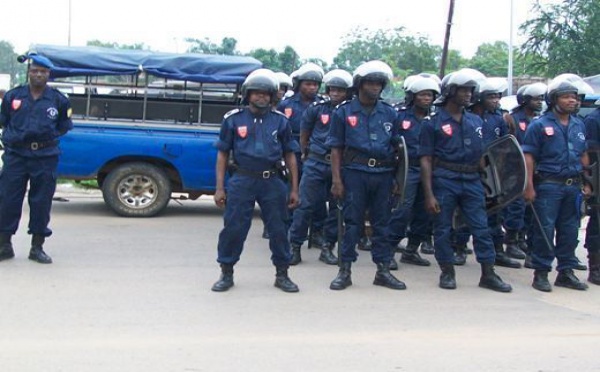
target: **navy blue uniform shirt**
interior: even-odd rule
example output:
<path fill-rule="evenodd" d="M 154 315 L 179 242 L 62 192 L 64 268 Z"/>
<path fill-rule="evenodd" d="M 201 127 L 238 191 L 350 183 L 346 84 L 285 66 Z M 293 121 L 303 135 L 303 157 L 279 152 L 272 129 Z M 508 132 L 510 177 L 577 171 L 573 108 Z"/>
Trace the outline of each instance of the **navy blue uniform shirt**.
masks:
<path fill-rule="evenodd" d="M 322 99 L 317 95 L 312 102 L 306 102 L 302 101 L 300 93 L 295 93 L 294 95 L 280 102 L 277 106 L 277 110 L 283 113 L 287 117 L 290 122 L 293 137 L 299 138 L 301 123 L 302 116 L 305 110 L 314 102 L 317 102 Z"/>
<path fill-rule="evenodd" d="M 377 102 L 370 113 L 366 113 L 358 98 L 355 99 L 341 103 L 334 112 L 326 145 L 332 148 L 348 148 L 359 153 L 364 157 L 380 160 L 392 160 L 395 155 L 395 149 L 400 138 L 398 116 L 393 107 L 382 101 Z M 362 164 L 350 163 L 344 165 L 344 167 L 373 173 L 390 171 L 394 167 L 371 167 Z"/>
<path fill-rule="evenodd" d="M 8 91 L 2 101 L 0 112 L 0 124 L 3 128 L 2 140 L 8 150 L 27 157 L 48 156 L 58 155 L 60 151 L 57 146 L 48 146 L 34 151 L 27 147 L 31 142 L 47 142 L 55 140 L 61 135 L 72 129 L 73 124 L 70 118 L 71 108 L 68 98 L 53 87 L 46 87 L 41 96 L 35 101 L 31 95 L 28 85 L 23 85 Z"/>
<path fill-rule="evenodd" d="M 333 112 L 335 108 L 329 99 L 316 102 L 309 106 L 305 111 L 302 117 L 301 124 L 301 131 L 311 132 L 309 143 L 309 151 L 321 155 L 325 155 L 331 150 L 326 144 Z"/>
<path fill-rule="evenodd" d="M 484 149 L 482 134 L 482 127 L 483 123 L 480 117 L 464 110 L 460 124 L 442 107 L 434 114 L 424 120 L 420 137 L 419 156 L 431 156 L 433 161 L 437 159 L 451 163 L 474 166 L 478 165 Z M 480 179 L 479 173 L 462 173 L 434 166 L 433 171 L 434 176 L 452 179 Z"/>
<path fill-rule="evenodd" d="M 288 121 L 283 114 L 274 110 L 268 111 L 262 116 L 256 116 L 248 109 L 235 109 L 226 114 L 222 123 L 219 138 L 216 144 L 218 150 L 226 152 L 233 150 L 233 157 L 236 164 L 242 169 L 253 171 L 264 171 L 273 169 L 276 163 L 283 158 L 285 153 L 299 151 L 299 145 L 291 136 L 291 129 Z"/>
<path fill-rule="evenodd" d="M 492 111 L 487 111 L 486 109 L 481 117 L 483 121 L 482 130 L 483 141 L 486 146 L 495 140 L 509 133 L 507 124 L 503 118 L 502 112 L 498 110 Z"/>
<path fill-rule="evenodd" d="M 596 148 L 600 147 L 600 108 L 596 108 L 596 109 L 586 116 L 584 120 L 584 123 L 586 127 L 586 138 L 588 142 L 588 148 Z"/>
<path fill-rule="evenodd" d="M 512 117 L 516 127 L 515 132 L 515 136 L 519 144 L 523 144 L 525 136 L 526 131 L 531 121 L 531 120 L 526 114 L 524 108 L 518 108 L 510 114 Z"/>
<path fill-rule="evenodd" d="M 539 174 L 541 178 L 550 177 L 565 177 L 565 178 L 577 176 L 582 170 L 581 157 L 587 148 L 586 141 L 586 131 L 584 123 L 580 119 L 573 115 L 571 115 L 567 126 L 560 124 L 553 112 L 550 111 L 535 119 L 531 122 L 526 132 L 525 139 L 522 147 L 524 153 L 530 153 L 534 158 L 536 162 L 536 167 L 535 172 Z"/>
<path fill-rule="evenodd" d="M 396 108 L 398 112 L 398 119 L 400 127 L 400 134 L 404 137 L 407 147 L 409 159 L 419 159 L 419 144 L 422 125 L 424 118 L 420 120 L 415 116 L 414 107 L 408 107 L 402 106 Z"/>

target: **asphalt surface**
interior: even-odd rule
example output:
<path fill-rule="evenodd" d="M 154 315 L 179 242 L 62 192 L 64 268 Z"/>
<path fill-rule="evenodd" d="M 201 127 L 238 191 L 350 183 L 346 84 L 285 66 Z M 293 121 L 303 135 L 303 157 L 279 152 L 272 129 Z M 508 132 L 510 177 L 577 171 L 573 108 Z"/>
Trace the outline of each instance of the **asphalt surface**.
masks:
<path fill-rule="evenodd" d="M 193 201 L 171 202 L 165 214 L 155 218 L 137 219 L 117 217 L 105 206 L 98 192 L 74 192 L 61 186 L 56 195 L 69 201 L 54 203 L 51 225 L 55 233 L 47 242 L 46 251 L 55 259 L 53 265 L 41 265 L 27 260 L 29 238 L 26 234 L 28 210 L 25 206 L 21 229 L 13 239 L 17 257 L 0 263 L 0 371 L 551 371 L 600 371 L 600 287 L 591 285 L 586 293 L 557 287 L 549 294 L 531 289 L 532 270 L 497 268 L 497 272 L 514 287 L 509 295 L 478 288 L 479 266 L 470 255 L 466 266 L 457 268 L 458 290 L 450 291 L 437 288 L 439 268 L 402 265 L 396 275 L 408 284 L 407 291 L 395 291 L 372 285 L 375 268 L 367 252 L 360 252 L 360 259 L 353 267 L 353 286 L 342 292 L 327 289 L 338 269 L 319 262 L 317 249 L 303 250 L 303 263 L 290 269 L 290 276 L 300 287 L 300 294 L 286 294 L 273 287 L 274 273 L 266 240 L 261 238 L 262 226 L 257 210 L 241 261 L 236 266 L 235 287 L 225 293 L 214 293 L 209 290 L 220 274 L 215 255 L 218 235 L 222 225 L 221 212 L 209 198 Z M 584 260 L 586 252 L 580 247 L 577 254 Z M 584 279 L 588 272 L 577 272 Z"/>

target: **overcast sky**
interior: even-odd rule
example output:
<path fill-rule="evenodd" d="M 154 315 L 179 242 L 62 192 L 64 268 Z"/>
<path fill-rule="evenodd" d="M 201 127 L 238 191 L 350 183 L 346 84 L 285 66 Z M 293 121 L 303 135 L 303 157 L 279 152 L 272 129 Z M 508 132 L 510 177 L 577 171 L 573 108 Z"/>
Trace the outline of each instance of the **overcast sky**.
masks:
<path fill-rule="evenodd" d="M 404 26 L 409 33 L 426 35 L 433 44 L 443 45 L 449 0 L 374 0 L 360 1 L 361 6 L 351 6 L 349 1 L 306 0 L 297 2 L 264 0 L 229 0 L 211 1 L 187 0 L 155 1 L 101 0 L 27 0 L 4 3 L 0 25 L 0 40 L 10 41 L 18 53 L 25 52 L 32 43 L 67 45 L 69 40 L 69 3 L 71 8 L 70 45 L 82 46 L 89 40 L 130 44 L 143 42 L 154 50 L 166 52 L 184 52 L 186 45 L 183 40 L 187 37 L 202 39 L 207 38 L 219 45 L 223 37 L 234 37 L 238 42 L 237 49 L 244 53 L 260 47 L 280 51 L 287 45 L 292 46 L 303 59 L 315 57 L 330 63 L 340 47 L 344 36 L 357 27 L 366 27 L 373 30 Z M 509 41 L 511 0 L 455 0 L 455 6 L 450 47 L 461 51 L 465 57 L 471 57 L 480 43 L 498 40 Z M 513 0 L 514 18 L 514 44 L 522 42 L 524 37 L 518 33 L 518 26 L 528 18 L 533 0 Z M 554 0 L 541 0 L 546 3 Z"/>

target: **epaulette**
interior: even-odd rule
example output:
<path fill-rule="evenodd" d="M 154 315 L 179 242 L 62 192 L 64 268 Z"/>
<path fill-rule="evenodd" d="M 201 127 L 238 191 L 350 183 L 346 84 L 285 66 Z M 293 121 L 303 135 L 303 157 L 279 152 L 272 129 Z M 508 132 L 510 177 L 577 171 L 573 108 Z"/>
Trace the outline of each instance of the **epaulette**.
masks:
<path fill-rule="evenodd" d="M 349 99 L 351 100 L 346 100 L 340 103 L 336 106 L 336 109 L 347 104 L 351 102 L 353 100 Z"/>
<path fill-rule="evenodd" d="M 282 112 L 277 110 L 273 108 L 271 111 L 272 112 L 280 115 L 286 118 L 287 120 L 287 116 L 283 113 Z"/>
<path fill-rule="evenodd" d="M 231 116 L 239 113 L 243 112 L 244 109 L 242 108 L 236 108 L 231 110 L 224 115 L 224 119 L 226 119 Z"/>
<path fill-rule="evenodd" d="M 437 113 L 435 112 L 431 113 L 429 115 L 425 116 L 423 120 L 430 120 L 434 117 L 435 117 Z"/>
<path fill-rule="evenodd" d="M 398 111 L 404 111 L 408 110 L 408 107 L 403 105 L 401 106 L 394 106 L 394 108 Z"/>
<path fill-rule="evenodd" d="M 385 101 L 381 100 L 380 101 L 381 103 L 388 106 L 392 108 L 394 108 L 393 105 Z"/>
<path fill-rule="evenodd" d="M 313 106 L 317 106 L 325 104 L 330 102 L 331 101 L 330 97 L 322 97 L 323 99 L 316 101 L 312 103 Z"/>

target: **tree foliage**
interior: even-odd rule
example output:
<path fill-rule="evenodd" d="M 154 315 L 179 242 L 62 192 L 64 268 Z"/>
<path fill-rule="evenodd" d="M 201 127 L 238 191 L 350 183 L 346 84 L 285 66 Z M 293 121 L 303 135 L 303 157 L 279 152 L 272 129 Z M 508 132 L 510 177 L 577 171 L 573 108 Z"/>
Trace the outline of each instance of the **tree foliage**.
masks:
<path fill-rule="evenodd" d="M 572 72 L 584 76 L 597 74 L 600 70 L 600 44 L 596 41 L 600 33 L 600 2 L 596 0 L 564 0 L 559 3 L 542 5 L 540 0 L 536 0 L 532 10 L 535 16 L 521 25 L 520 30 L 524 35 L 529 35 L 522 47 L 525 56 L 532 57 L 531 62 L 535 71 L 547 77 L 551 77 L 564 72 Z"/>
<path fill-rule="evenodd" d="M 25 82 L 26 66 L 17 62 L 17 58 L 18 54 L 14 50 L 14 46 L 10 43 L 6 41 L 0 41 L 0 73 L 6 74 L 10 74 L 11 78 L 11 82 L 13 86 Z"/>
<path fill-rule="evenodd" d="M 87 46 L 92 46 L 108 48 L 117 49 L 143 50 L 150 50 L 150 48 L 143 43 L 127 44 L 121 44 L 114 42 L 105 42 L 98 40 L 91 40 L 86 43 Z"/>
<path fill-rule="evenodd" d="M 213 42 L 207 38 L 202 39 L 204 40 L 193 38 L 185 38 L 185 41 L 190 44 L 187 50 L 188 53 L 216 54 L 219 55 L 236 55 L 240 53 L 236 51 L 237 43 L 237 39 L 229 37 L 222 38 L 222 40 L 220 45 Z"/>

